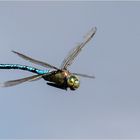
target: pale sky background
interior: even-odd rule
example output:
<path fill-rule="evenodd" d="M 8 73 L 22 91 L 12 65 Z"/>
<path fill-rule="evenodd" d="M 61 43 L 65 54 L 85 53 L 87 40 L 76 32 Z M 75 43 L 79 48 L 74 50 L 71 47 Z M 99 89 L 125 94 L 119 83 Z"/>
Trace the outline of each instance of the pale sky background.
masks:
<path fill-rule="evenodd" d="M 14 50 L 21 52 L 34 58 L 48 62 L 54 65 L 59 66 L 66 55 L 78 42 L 82 41 L 84 35 L 93 27 L 97 26 L 97 33 L 91 42 L 86 46 L 70 68 L 73 72 L 77 72 L 96 75 L 96 80 L 81 78 L 81 85 L 79 89 L 75 91 L 65 91 L 48 86 L 43 79 L 39 81 L 27 83 L 9 88 L 0 88 L 0 138 L 86 138 L 140 138 L 140 2 L 0 2 L 0 63 L 14 63 L 23 64 L 39 68 L 43 68 L 32 64 L 23 60 L 10 52 Z M 16 79 L 32 75 L 32 73 L 14 70 L 0 70 L 0 83 L 7 80 Z"/>

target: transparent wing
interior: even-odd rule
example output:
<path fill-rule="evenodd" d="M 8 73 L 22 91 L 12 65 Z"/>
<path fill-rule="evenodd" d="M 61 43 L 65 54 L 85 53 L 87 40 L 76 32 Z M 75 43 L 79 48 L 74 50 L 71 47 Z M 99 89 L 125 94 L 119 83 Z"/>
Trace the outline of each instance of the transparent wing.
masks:
<path fill-rule="evenodd" d="M 89 33 L 85 36 L 84 41 L 77 46 L 73 49 L 71 50 L 67 56 L 63 61 L 60 68 L 63 69 L 67 69 L 67 67 L 71 65 L 76 56 L 79 54 L 82 49 L 86 44 L 87 43 L 88 43 L 95 34 L 97 29 L 96 27 L 95 27 L 91 29 Z"/>
<path fill-rule="evenodd" d="M 43 75 L 35 75 L 33 76 L 32 76 L 20 79 L 8 81 L 5 82 L 0 84 L 0 87 L 8 87 L 17 85 L 28 81 L 33 81 L 41 79 Z"/>
<path fill-rule="evenodd" d="M 72 74 L 83 77 L 87 78 L 91 78 L 94 79 L 95 77 L 96 76 L 91 76 L 84 74 L 76 73 L 72 73 Z"/>
<path fill-rule="evenodd" d="M 16 54 L 20 57 L 35 64 L 37 64 L 44 67 L 51 68 L 58 70 L 58 68 L 45 62 L 44 62 L 37 60 L 34 59 L 25 55 L 15 51 L 11 51 Z"/>

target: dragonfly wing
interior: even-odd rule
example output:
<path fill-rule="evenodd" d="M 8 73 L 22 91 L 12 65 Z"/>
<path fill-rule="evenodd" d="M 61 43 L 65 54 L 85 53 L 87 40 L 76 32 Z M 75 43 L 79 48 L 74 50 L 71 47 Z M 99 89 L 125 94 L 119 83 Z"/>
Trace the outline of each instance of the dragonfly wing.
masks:
<path fill-rule="evenodd" d="M 51 68 L 58 70 L 58 68 L 45 62 L 44 62 L 37 60 L 34 59 L 25 55 L 15 51 L 11 51 L 16 54 L 20 57 L 35 64 L 37 64 L 44 67 Z"/>
<path fill-rule="evenodd" d="M 76 73 L 72 73 L 72 74 L 83 77 L 87 78 L 91 78 L 94 79 L 95 77 L 96 76 L 91 76 L 84 74 Z"/>
<path fill-rule="evenodd" d="M 8 81 L 5 82 L 0 84 L 1 87 L 8 87 L 17 85 L 28 81 L 33 81 L 41 79 L 43 75 L 35 75 L 33 76 L 32 76 L 20 79 Z"/>
<path fill-rule="evenodd" d="M 91 29 L 89 33 L 85 36 L 84 41 L 78 45 L 68 53 L 67 57 L 64 59 L 61 65 L 61 69 L 67 69 L 67 67 L 71 65 L 76 56 L 80 53 L 82 49 L 86 44 L 87 43 L 90 41 L 95 34 L 97 29 L 96 27 L 95 27 Z"/>

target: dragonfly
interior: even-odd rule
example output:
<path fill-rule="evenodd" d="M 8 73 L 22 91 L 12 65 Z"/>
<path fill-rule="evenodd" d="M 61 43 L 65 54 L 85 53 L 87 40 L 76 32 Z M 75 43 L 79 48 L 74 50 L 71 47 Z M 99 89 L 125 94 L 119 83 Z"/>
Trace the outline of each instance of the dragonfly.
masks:
<path fill-rule="evenodd" d="M 60 66 L 61 67 L 57 67 L 48 63 L 34 59 L 28 56 L 18 52 L 12 50 L 12 52 L 25 60 L 26 60 L 32 63 L 45 67 L 46 69 L 44 70 L 29 66 L 17 64 L 0 64 L 0 69 L 15 69 L 28 71 L 34 73 L 34 75 L 20 79 L 7 81 L 3 83 L 0 84 L 1 87 L 9 87 L 13 86 L 18 85 L 25 82 L 30 82 L 38 80 L 44 78 L 42 79 L 46 80 L 48 85 L 58 88 L 66 90 L 68 89 L 72 90 L 76 90 L 80 86 L 80 82 L 79 77 L 91 78 L 93 79 L 96 77 L 94 76 L 90 76 L 90 75 L 72 72 L 69 71 L 68 68 L 73 63 L 75 59 L 81 51 L 86 45 L 93 37 L 95 34 L 97 30 L 96 26 L 95 28 L 94 26 L 86 35 L 81 43 L 80 43 L 73 48 L 68 54 L 62 62 Z"/>

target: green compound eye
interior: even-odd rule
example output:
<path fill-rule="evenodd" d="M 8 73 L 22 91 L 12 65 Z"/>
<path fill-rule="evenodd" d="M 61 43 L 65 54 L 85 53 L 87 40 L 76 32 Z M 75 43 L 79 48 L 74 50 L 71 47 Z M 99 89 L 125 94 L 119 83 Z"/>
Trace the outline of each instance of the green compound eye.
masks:
<path fill-rule="evenodd" d="M 73 86 L 75 81 L 73 77 L 69 77 L 67 81 L 67 82 L 70 87 Z"/>
<path fill-rule="evenodd" d="M 70 89 L 74 90 L 78 88 L 80 85 L 80 83 L 77 77 L 75 76 L 71 76 L 67 79 L 67 83 L 70 88 Z"/>
<path fill-rule="evenodd" d="M 77 89 L 80 85 L 80 84 L 79 80 L 75 80 L 74 84 L 74 88 Z"/>

